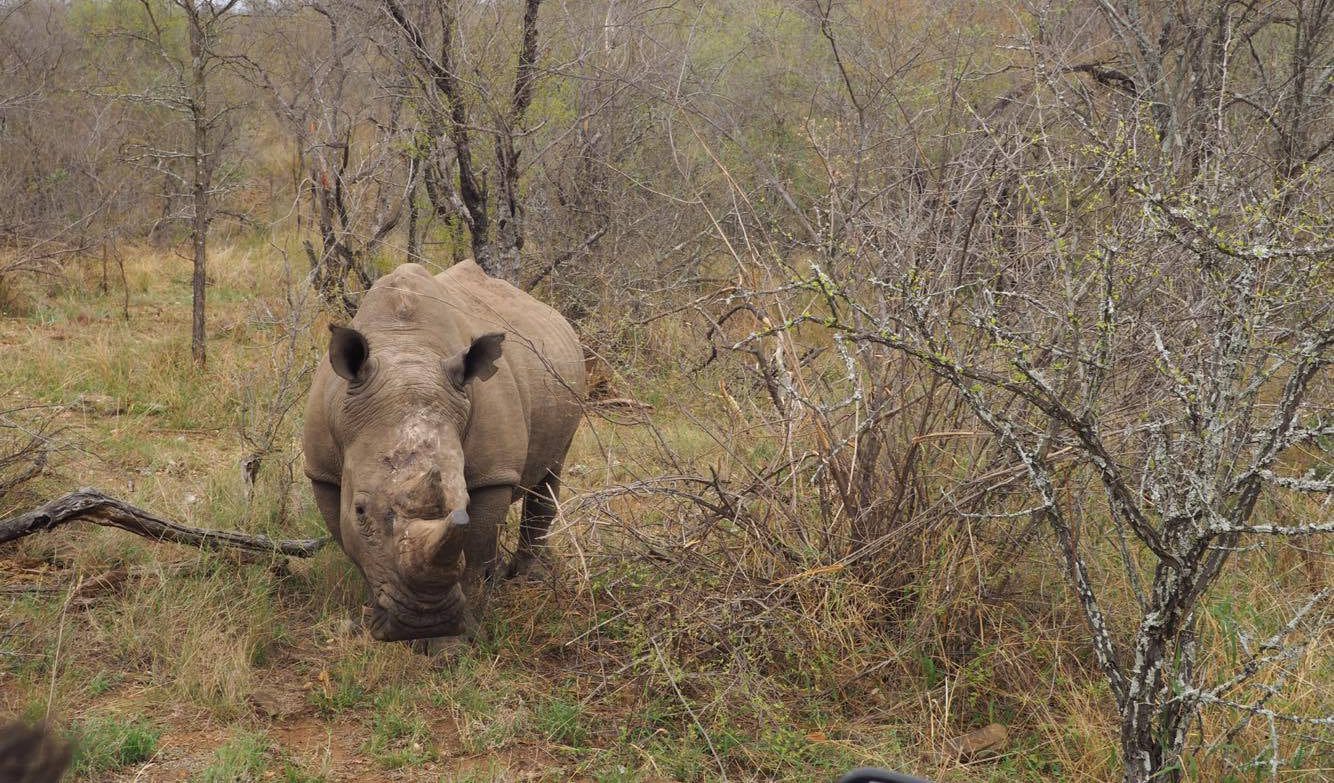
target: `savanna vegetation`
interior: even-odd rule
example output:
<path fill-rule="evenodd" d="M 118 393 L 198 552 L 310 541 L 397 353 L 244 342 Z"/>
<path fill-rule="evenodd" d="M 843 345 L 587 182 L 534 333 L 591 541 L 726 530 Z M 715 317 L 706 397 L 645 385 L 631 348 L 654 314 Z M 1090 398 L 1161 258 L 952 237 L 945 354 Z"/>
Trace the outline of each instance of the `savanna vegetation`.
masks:
<path fill-rule="evenodd" d="M 1330 377 L 1334 348 L 1334 4 L 1321 0 L 958 0 L 588 0 L 0 0 L 0 517 L 8 518 L 87 485 L 186 525 L 295 539 L 324 533 L 301 468 L 300 411 L 330 323 L 345 323 L 375 278 L 407 260 L 438 270 L 467 257 L 557 307 L 582 335 L 593 385 L 565 474 L 549 579 L 496 583 L 474 643 L 432 658 L 352 630 L 361 579 L 336 546 L 308 559 L 163 544 L 99 526 L 71 524 L 0 545 L 0 715 L 51 721 L 75 742 L 69 780 L 821 781 L 868 762 L 943 781 L 1322 781 L 1334 772 L 1334 591 L 1330 588 L 1334 429 Z"/>

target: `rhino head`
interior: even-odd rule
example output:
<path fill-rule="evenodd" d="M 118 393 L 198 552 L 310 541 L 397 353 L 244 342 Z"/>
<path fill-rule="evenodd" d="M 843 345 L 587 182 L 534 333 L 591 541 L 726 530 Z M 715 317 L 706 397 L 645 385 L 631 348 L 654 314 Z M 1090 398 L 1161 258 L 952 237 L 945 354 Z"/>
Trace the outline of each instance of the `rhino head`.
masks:
<path fill-rule="evenodd" d="M 333 371 L 348 382 L 341 420 L 343 463 L 339 528 L 341 544 L 366 579 L 370 592 L 369 630 L 374 639 L 385 641 L 458 634 L 463 631 L 466 599 L 460 585 L 469 525 L 469 497 L 464 471 L 463 435 L 470 413 L 469 385 L 494 375 L 504 333 L 484 334 L 449 356 L 436 355 L 419 343 L 396 343 L 393 334 L 378 342 L 374 354 L 365 335 L 352 328 L 332 327 L 329 357 Z"/>

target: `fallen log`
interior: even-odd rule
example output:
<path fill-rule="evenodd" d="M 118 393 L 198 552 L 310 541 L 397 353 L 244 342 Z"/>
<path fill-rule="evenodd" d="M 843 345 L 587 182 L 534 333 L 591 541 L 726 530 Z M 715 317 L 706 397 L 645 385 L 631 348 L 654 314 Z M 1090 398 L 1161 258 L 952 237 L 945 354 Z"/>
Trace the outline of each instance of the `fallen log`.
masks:
<path fill-rule="evenodd" d="M 329 538 L 281 540 L 233 531 L 209 530 L 182 525 L 110 496 L 94 488 L 82 488 L 23 514 L 0 521 L 0 543 L 8 542 L 39 532 L 48 531 L 70 522 L 86 522 L 119 528 L 146 538 L 191 546 L 213 548 L 235 548 L 249 551 L 307 558 L 313 556 L 328 542 Z"/>

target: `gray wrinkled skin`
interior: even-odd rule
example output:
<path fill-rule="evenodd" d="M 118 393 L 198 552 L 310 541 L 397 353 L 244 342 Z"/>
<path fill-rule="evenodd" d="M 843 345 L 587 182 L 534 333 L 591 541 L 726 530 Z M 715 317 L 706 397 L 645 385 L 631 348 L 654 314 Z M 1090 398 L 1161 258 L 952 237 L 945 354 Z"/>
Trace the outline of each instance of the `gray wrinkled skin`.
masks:
<path fill-rule="evenodd" d="M 468 261 L 434 276 L 417 264 L 404 264 L 375 283 L 348 328 L 332 327 L 329 353 L 316 372 L 307 404 L 304 435 L 305 469 L 328 529 L 364 575 L 368 589 L 368 627 L 378 640 L 423 639 L 467 634 L 475 620 L 483 582 L 495 568 L 497 530 L 513 500 L 525 500 L 519 547 L 508 573 L 522 573 L 538 554 L 553 513 L 562 463 L 578 424 L 585 384 L 582 351 L 572 327 L 555 311 Z"/>

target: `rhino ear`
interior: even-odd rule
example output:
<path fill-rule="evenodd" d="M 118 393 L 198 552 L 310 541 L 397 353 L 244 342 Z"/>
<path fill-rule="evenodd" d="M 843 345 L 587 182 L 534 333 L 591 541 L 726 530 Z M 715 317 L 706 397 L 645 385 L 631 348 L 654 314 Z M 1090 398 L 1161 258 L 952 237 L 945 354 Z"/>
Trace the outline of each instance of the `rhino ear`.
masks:
<path fill-rule="evenodd" d="M 444 362 L 444 367 L 446 374 L 454 385 L 461 388 L 474 379 L 484 381 L 490 378 L 498 370 L 495 363 L 503 353 L 501 345 L 506 337 L 504 332 L 493 332 L 477 337 L 470 346 Z"/>
<path fill-rule="evenodd" d="M 369 357 L 369 345 L 365 337 L 355 329 L 330 325 L 331 337 L 329 347 L 329 357 L 332 368 L 337 375 L 350 382 L 361 380 Z"/>

